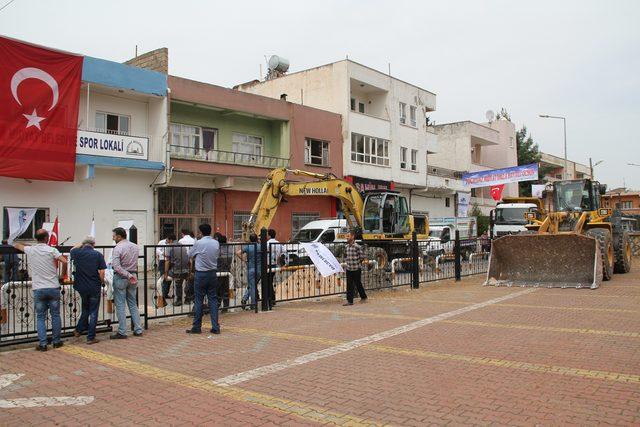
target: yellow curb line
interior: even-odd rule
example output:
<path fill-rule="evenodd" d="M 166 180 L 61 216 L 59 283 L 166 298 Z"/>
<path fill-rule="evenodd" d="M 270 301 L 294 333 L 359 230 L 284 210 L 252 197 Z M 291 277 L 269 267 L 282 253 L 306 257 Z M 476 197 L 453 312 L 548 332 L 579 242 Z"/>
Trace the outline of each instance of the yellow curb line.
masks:
<path fill-rule="evenodd" d="M 63 352 L 136 374 L 140 376 L 170 383 L 193 389 L 218 394 L 239 401 L 255 404 L 290 415 L 317 422 L 338 425 L 361 426 L 384 425 L 378 422 L 328 410 L 324 408 L 256 392 L 250 391 L 236 387 L 224 387 L 215 385 L 212 381 L 159 368 L 146 364 L 72 345 L 63 347 Z"/>

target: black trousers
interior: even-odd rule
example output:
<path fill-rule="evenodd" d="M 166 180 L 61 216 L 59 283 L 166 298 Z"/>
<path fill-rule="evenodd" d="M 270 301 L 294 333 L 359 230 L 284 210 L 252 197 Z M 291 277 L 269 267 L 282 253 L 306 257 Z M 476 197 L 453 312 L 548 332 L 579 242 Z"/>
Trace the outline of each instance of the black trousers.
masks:
<path fill-rule="evenodd" d="M 354 295 L 356 289 L 361 299 L 366 299 L 367 297 L 365 290 L 362 284 L 361 277 L 361 270 L 350 271 L 348 270 L 346 271 L 347 285 L 347 300 L 349 303 L 353 303 Z"/>
<path fill-rule="evenodd" d="M 276 301 L 275 284 L 275 277 L 276 273 L 274 272 L 270 272 L 268 273 L 269 281 L 269 286 L 268 290 L 269 294 L 269 300 L 272 306 L 273 305 L 274 305 Z M 271 265 L 270 268 L 273 268 L 271 269 L 278 267 L 275 265 Z"/>

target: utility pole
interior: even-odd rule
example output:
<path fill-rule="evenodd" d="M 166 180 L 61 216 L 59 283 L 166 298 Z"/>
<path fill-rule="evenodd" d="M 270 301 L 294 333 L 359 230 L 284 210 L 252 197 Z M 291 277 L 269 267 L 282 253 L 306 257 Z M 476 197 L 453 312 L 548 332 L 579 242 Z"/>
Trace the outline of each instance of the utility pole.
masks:
<path fill-rule="evenodd" d="M 563 179 L 566 180 L 568 176 L 568 169 L 567 150 L 566 127 L 566 118 L 562 116 L 545 115 L 541 114 L 540 113 L 539 117 L 544 118 L 560 119 L 563 120 L 564 142 L 564 168 Z"/>

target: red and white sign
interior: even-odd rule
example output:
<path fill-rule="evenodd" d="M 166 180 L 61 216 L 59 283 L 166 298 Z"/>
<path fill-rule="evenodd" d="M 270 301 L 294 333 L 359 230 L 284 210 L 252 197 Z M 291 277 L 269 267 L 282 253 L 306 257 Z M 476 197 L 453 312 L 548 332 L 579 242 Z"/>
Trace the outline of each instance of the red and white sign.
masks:
<path fill-rule="evenodd" d="M 42 48 L 3 37 L 0 38 L 0 121 L 0 176 L 57 181 L 73 181 L 74 175 L 79 102 L 83 57 Z"/>

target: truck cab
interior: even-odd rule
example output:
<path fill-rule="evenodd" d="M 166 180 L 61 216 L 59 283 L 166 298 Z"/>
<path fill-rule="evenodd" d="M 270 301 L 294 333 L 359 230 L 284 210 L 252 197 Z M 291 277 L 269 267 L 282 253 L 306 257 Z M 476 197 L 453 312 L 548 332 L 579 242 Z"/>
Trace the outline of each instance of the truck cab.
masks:
<path fill-rule="evenodd" d="M 528 230 L 525 226 L 528 222 L 525 216 L 526 213 L 531 212 L 535 212 L 538 210 L 538 206 L 533 203 L 501 203 L 496 206 L 495 211 L 492 211 L 493 235 L 496 237 L 500 237 L 511 234 L 516 234 Z"/>

